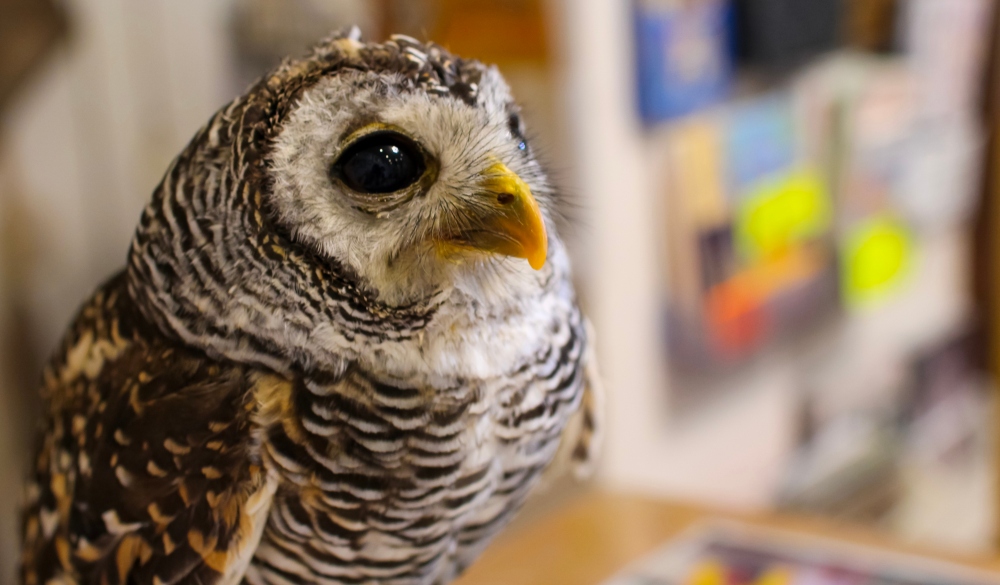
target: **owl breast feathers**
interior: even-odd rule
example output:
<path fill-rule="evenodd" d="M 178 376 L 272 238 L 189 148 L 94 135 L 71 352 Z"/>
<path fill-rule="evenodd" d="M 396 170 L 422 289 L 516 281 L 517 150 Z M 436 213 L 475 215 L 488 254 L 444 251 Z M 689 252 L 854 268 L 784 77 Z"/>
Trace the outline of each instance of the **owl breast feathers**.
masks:
<path fill-rule="evenodd" d="M 552 222 L 555 195 L 523 134 L 519 113 L 498 70 L 405 37 L 365 44 L 354 30 L 322 41 L 305 59 L 286 62 L 212 117 L 170 166 L 141 217 L 124 269 L 87 300 L 43 376 L 44 434 L 30 483 L 23 529 L 22 581 L 26 584 L 444 584 L 469 564 L 520 507 L 544 470 L 562 453 L 581 471 L 593 459 L 600 395 L 586 322 L 577 307 L 566 253 Z"/>

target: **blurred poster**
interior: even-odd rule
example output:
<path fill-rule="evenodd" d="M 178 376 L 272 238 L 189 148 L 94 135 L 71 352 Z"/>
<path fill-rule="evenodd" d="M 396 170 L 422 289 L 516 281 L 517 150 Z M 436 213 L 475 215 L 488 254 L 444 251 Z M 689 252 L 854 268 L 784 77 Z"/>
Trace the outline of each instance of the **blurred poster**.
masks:
<path fill-rule="evenodd" d="M 731 191 L 738 196 L 743 195 L 758 182 L 791 167 L 794 163 L 796 154 L 795 122 L 788 94 L 780 93 L 735 105 L 728 119 L 726 142 L 728 160 L 731 161 L 729 171 Z"/>
<path fill-rule="evenodd" d="M 724 110 L 684 120 L 672 125 L 667 133 L 666 180 L 663 190 L 668 206 L 667 255 L 670 264 L 668 298 L 668 336 L 676 370 L 698 372 L 739 364 L 781 335 L 810 322 L 817 313 L 835 306 L 836 294 L 833 256 L 829 237 L 832 224 L 831 200 L 821 172 L 799 156 L 798 133 L 792 100 L 785 94 L 776 94 L 744 102 Z"/>
<path fill-rule="evenodd" d="M 910 293 L 930 232 L 959 227 L 970 211 L 977 173 L 974 132 L 953 124 L 933 125 L 920 115 L 919 85 L 906 59 L 845 55 L 815 65 L 796 78 L 790 89 L 743 100 L 674 121 L 665 126 L 660 193 L 666 203 L 665 236 L 668 277 L 665 289 L 666 332 L 672 371 L 676 374 L 714 375 L 736 370 L 770 347 L 817 331 L 843 308 L 860 316 L 870 307 L 885 306 Z M 679 404 L 704 390 L 697 382 L 673 385 Z"/>
<path fill-rule="evenodd" d="M 922 186 L 915 184 L 914 173 L 926 173 L 926 169 L 915 170 L 916 154 L 922 142 L 916 122 L 916 87 L 911 72 L 902 59 L 846 59 L 823 71 L 825 90 L 817 97 L 815 78 L 803 86 L 803 91 L 813 91 L 811 107 L 825 99 L 827 114 L 835 121 L 828 129 L 827 163 L 835 205 L 835 237 L 839 259 L 840 293 L 845 307 L 855 308 L 886 299 L 904 286 L 919 249 L 912 209 Z M 930 221 L 944 222 L 944 215 L 935 215 Z M 948 198 L 937 192 L 933 197 L 938 202 Z"/>
<path fill-rule="evenodd" d="M 909 168 L 915 118 L 915 88 L 913 76 L 900 60 L 861 60 L 853 63 L 842 81 L 843 88 L 839 97 L 843 120 L 840 186 L 839 194 L 842 218 L 848 222 L 892 209 L 905 198 L 905 179 Z"/>
<path fill-rule="evenodd" d="M 910 555 L 893 553 L 825 538 L 810 537 L 751 527 L 734 523 L 720 523 L 699 527 L 657 551 L 610 581 L 606 585 L 968 585 L 995 585 L 1000 583 L 1000 575 L 968 569 L 960 566 Z"/>
<path fill-rule="evenodd" d="M 912 198 L 908 189 L 914 169 L 914 153 L 917 146 L 915 86 L 909 70 L 899 61 L 862 63 L 857 70 L 856 89 L 846 93 L 844 104 L 843 152 L 839 158 L 843 163 L 840 173 L 838 210 L 841 294 L 848 307 L 858 307 L 886 298 L 903 285 L 914 260 L 915 242 L 910 222 L 906 218 L 907 203 Z"/>
<path fill-rule="evenodd" d="M 730 5 L 722 0 L 688 0 L 681 2 L 669 0 L 640 0 L 636 3 L 635 24 L 640 114 L 645 121 L 653 123 L 691 113 L 721 100 L 728 94 L 732 72 L 730 44 Z"/>

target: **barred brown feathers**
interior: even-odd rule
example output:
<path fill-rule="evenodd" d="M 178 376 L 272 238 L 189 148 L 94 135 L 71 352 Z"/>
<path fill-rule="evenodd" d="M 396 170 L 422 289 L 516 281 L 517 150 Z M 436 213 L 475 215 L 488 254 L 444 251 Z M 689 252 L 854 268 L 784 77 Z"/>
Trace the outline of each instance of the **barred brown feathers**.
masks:
<path fill-rule="evenodd" d="M 445 584 L 467 567 L 517 510 L 561 447 L 587 468 L 597 444 L 600 398 L 588 328 L 575 300 L 565 251 L 550 217 L 556 195 L 523 137 L 518 110 L 497 70 L 405 37 L 365 45 L 354 31 L 323 40 L 305 59 L 287 62 L 216 114 L 170 166 L 140 220 L 124 270 L 101 287 L 83 307 L 42 379 L 47 416 L 25 508 L 22 576 L 24 584 L 205 584 L 380 583 L 424 585 Z M 343 159 L 368 147 L 353 175 L 342 176 Z"/>

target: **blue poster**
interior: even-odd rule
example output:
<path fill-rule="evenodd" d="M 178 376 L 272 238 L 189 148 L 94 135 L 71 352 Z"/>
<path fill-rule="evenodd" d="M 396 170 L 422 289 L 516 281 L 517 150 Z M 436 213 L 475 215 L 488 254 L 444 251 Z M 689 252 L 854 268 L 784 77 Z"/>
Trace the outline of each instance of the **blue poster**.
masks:
<path fill-rule="evenodd" d="M 795 123 L 791 98 L 784 94 L 773 94 L 742 103 L 734 107 L 729 115 L 726 143 L 730 192 L 739 200 L 761 182 L 787 172 L 794 166 L 796 146 Z"/>
<path fill-rule="evenodd" d="M 730 46 L 730 9 L 728 3 L 721 0 L 702 0 L 688 3 L 640 1 L 636 9 L 636 31 L 640 114 L 646 122 L 652 123 L 684 115 L 718 102 L 728 96 L 733 68 Z"/>

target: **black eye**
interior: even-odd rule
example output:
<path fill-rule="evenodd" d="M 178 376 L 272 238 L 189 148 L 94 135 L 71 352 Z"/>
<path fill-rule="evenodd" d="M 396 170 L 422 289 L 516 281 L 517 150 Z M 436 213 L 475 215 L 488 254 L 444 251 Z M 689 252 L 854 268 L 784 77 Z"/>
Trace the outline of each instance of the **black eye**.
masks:
<path fill-rule="evenodd" d="M 357 192 L 369 194 L 377 194 L 395 192 L 414 184 L 424 173 L 425 163 L 418 147 L 408 138 L 398 133 L 389 131 L 381 131 L 367 135 L 348 147 L 333 166 L 332 172 L 337 173 L 346 185 Z"/>
<path fill-rule="evenodd" d="M 518 148 L 523 151 L 527 149 L 526 141 L 521 128 L 521 121 L 520 116 L 516 113 L 511 113 L 508 118 L 508 127 L 511 134 L 518 142 Z"/>

